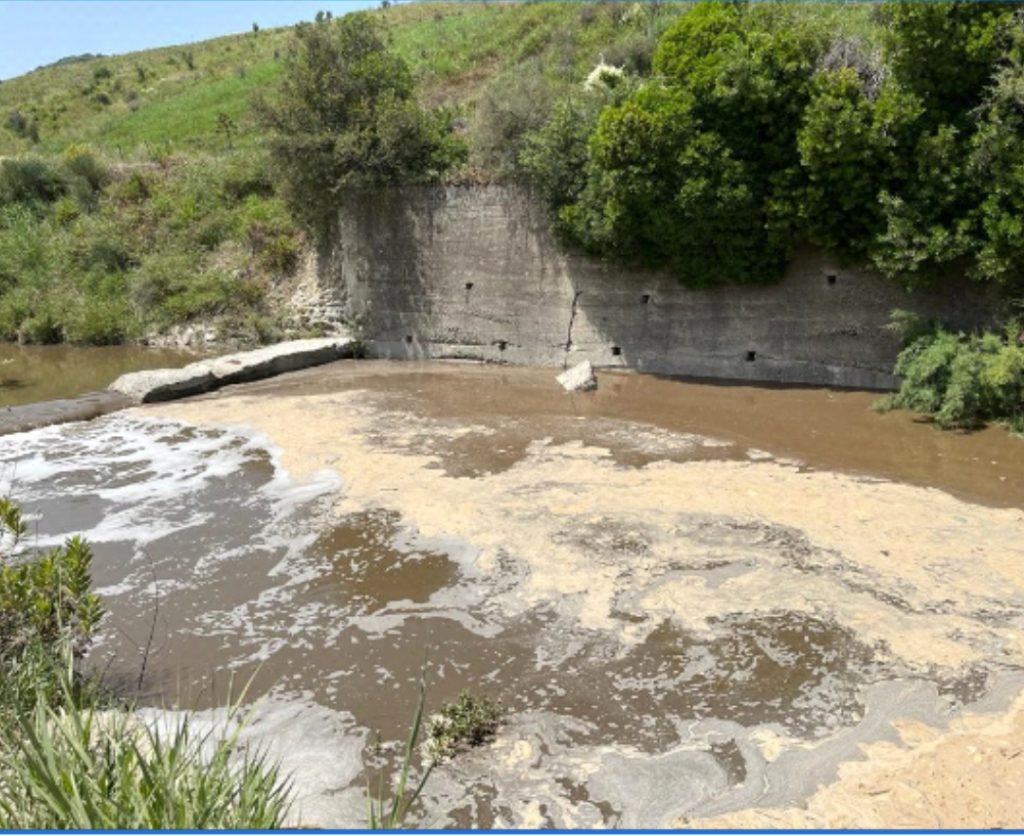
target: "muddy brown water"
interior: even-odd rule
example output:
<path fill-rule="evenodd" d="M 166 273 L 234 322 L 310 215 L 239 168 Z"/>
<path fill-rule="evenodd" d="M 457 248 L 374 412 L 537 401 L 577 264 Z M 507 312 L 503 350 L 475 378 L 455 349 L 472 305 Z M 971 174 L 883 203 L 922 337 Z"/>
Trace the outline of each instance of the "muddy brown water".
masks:
<path fill-rule="evenodd" d="M 505 601 L 529 580 L 529 567 L 511 551 L 501 552 L 496 569 L 482 571 L 473 544 L 455 537 L 426 537 L 385 505 L 339 516 L 331 508 L 347 486 L 345 469 L 295 481 L 283 471 L 272 443 L 241 428 L 188 427 L 152 414 L 122 414 L 0 438 L 1 477 L 34 518 L 38 546 L 81 531 L 95 546 L 94 578 L 110 614 L 92 660 L 118 688 L 152 705 L 206 708 L 223 704 L 230 693 L 298 695 L 343 714 L 352 727 L 400 740 L 413 714 L 418 677 L 428 669 L 433 707 L 468 688 L 501 699 L 519 729 L 535 729 L 551 763 L 543 768 L 567 809 L 589 811 L 592 820 L 546 811 L 542 824 L 629 823 L 630 801 L 587 779 L 565 751 L 618 747 L 638 761 L 608 769 L 651 769 L 651 781 L 664 781 L 669 761 L 689 775 L 701 804 L 754 782 L 750 740 L 735 730 L 766 728 L 810 746 L 860 727 L 871 712 L 870 689 L 908 681 L 928 691 L 944 712 L 984 697 L 1005 669 L 996 664 L 923 672 L 829 616 L 787 609 L 715 617 L 699 632 L 650 615 L 626 577 L 610 619 L 622 626 L 644 626 L 641 640 L 624 643 L 616 631 L 584 626 L 556 605 L 510 610 Z M 942 433 L 904 413 L 876 414 L 873 393 L 715 385 L 604 371 L 597 393 L 567 396 L 552 385 L 552 371 L 443 363 L 411 364 L 366 361 L 338 363 L 205 396 L 215 400 L 243 392 L 273 411 L 276 399 L 360 391 L 379 413 L 366 441 L 387 451 L 426 456 L 451 479 L 475 480 L 507 472 L 525 460 L 536 441 L 604 448 L 618 467 L 636 469 L 660 462 L 787 459 L 806 469 L 836 471 L 942 489 L 972 502 L 1024 508 L 1024 442 L 995 427 L 971 434 Z M 707 548 L 707 558 L 662 567 L 667 577 L 695 576 L 711 590 L 746 572 L 757 558 L 797 562 L 801 546 L 789 532 L 683 516 L 678 535 Z M 428 803 L 449 811 L 448 824 L 524 823 L 507 798 L 529 790 L 454 771 Z M 642 524 L 599 518 L 555 533 L 550 541 L 591 553 L 596 560 L 651 561 L 651 538 Z M 688 727 L 712 723 L 718 735 L 676 763 Z M 895 590 L 875 590 L 894 610 L 908 611 Z M 991 619 L 1018 617 L 1011 609 Z"/>
<path fill-rule="evenodd" d="M 1024 507 L 1024 440 L 995 425 L 973 432 L 945 432 L 907 411 L 880 413 L 873 408 L 881 396 L 875 392 L 692 381 L 608 370 L 600 372 L 601 384 L 597 392 L 568 395 L 552 387 L 550 369 L 484 366 L 470 363 L 417 363 L 370 361 L 354 367 L 336 364 L 250 385 L 250 392 L 271 398 L 299 391 L 309 393 L 363 389 L 383 396 L 394 409 L 454 422 L 483 422 L 499 430 L 496 437 L 471 434 L 454 441 L 433 443 L 448 473 L 470 477 L 510 467 L 522 459 L 529 443 L 545 432 L 557 441 L 569 438 L 612 443 L 612 454 L 624 464 L 641 465 L 667 456 L 665 445 L 644 448 L 644 435 L 654 429 L 723 439 L 736 444 L 732 455 L 745 456 L 750 449 L 771 451 L 776 457 L 790 457 L 816 469 L 842 471 L 938 488 L 973 501 L 1000 506 Z M 692 459 L 695 452 L 685 447 L 676 458 Z M 636 422 L 629 430 L 607 422 Z M 637 443 L 624 443 L 628 431 Z"/>
<path fill-rule="evenodd" d="M 79 347 L 63 346 L 22 346 L 11 344 L 0 344 L 0 407 L 21 405 L 60 399 L 67 399 L 104 389 L 121 374 L 153 368 L 182 366 L 198 358 L 196 354 L 177 350 L 148 348 L 136 346 Z"/>

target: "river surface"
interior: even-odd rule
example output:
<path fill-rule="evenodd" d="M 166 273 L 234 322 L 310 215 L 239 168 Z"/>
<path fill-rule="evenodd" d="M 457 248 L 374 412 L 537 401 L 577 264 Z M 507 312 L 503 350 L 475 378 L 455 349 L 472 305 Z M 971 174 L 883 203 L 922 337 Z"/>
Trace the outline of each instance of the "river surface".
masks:
<path fill-rule="evenodd" d="M 182 366 L 198 358 L 196 354 L 177 350 L 148 348 L 136 346 L 116 346 L 85 348 L 60 345 L 50 346 L 23 346 L 0 343 L 0 407 L 12 406 L 73 397 L 104 389 L 121 374 L 153 368 Z"/>
<path fill-rule="evenodd" d="M 621 372 L 603 372 L 597 393 L 566 395 L 548 370 L 457 364 L 347 361 L 195 398 L 0 438 L 0 482 L 32 513 L 39 547 L 81 532 L 95 547 L 94 579 L 109 612 L 91 660 L 121 690 L 157 707 L 212 709 L 247 685 L 246 700 L 264 697 L 255 728 L 298 776 L 298 824 L 360 827 L 365 810 L 362 758 L 373 736 L 401 740 L 415 709 L 417 680 L 426 671 L 431 708 L 467 689 L 499 699 L 510 712 L 497 742 L 435 770 L 418 816 L 422 826 L 670 826 L 754 809 L 795 810 L 863 754 L 860 747 L 901 740 L 901 722 L 940 730 L 960 716 L 1007 711 L 1024 684 L 1024 443 L 997 427 L 966 435 L 939 432 L 904 413 L 876 414 L 869 393 L 688 383 Z M 918 821 L 892 813 L 889 827 Z"/>

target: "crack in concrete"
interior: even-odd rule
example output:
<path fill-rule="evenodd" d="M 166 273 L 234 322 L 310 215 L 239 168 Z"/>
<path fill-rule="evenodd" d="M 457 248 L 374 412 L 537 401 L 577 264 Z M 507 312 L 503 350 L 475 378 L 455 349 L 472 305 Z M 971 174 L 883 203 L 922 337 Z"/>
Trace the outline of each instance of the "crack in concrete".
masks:
<path fill-rule="evenodd" d="M 568 368 L 568 356 L 572 349 L 572 332 L 578 308 L 578 301 L 583 292 L 576 289 L 572 301 L 570 315 L 567 332 L 567 339 L 565 345 L 565 356 L 563 360 L 563 368 Z"/>

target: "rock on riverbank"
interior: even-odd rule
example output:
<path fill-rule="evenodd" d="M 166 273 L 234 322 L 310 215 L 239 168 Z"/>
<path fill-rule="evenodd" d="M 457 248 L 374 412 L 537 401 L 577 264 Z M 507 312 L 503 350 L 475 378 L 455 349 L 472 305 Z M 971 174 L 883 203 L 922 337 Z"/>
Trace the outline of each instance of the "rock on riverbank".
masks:
<path fill-rule="evenodd" d="M 127 396 L 137 403 L 145 403 L 170 400 L 202 393 L 231 384 L 252 381 L 353 356 L 358 342 L 348 334 L 328 338 L 288 341 L 258 349 L 195 362 L 179 369 L 158 369 L 125 374 L 115 380 L 108 389 Z"/>

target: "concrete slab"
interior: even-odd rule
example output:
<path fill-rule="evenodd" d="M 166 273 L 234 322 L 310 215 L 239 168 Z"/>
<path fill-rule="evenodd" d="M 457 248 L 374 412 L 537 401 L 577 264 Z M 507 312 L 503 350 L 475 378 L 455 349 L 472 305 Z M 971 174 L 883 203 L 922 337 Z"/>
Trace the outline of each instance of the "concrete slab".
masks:
<path fill-rule="evenodd" d="M 127 396 L 137 403 L 146 403 L 171 400 L 198 394 L 232 384 L 256 380 L 353 356 L 358 342 L 348 334 L 328 338 L 296 340 L 192 363 L 180 369 L 156 369 L 122 375 L 110 385 L 109 389 Z"/>

